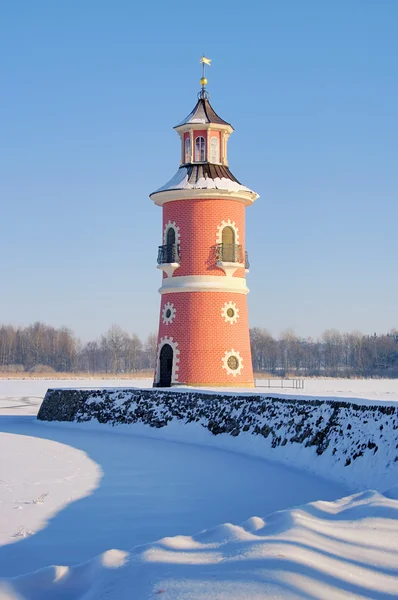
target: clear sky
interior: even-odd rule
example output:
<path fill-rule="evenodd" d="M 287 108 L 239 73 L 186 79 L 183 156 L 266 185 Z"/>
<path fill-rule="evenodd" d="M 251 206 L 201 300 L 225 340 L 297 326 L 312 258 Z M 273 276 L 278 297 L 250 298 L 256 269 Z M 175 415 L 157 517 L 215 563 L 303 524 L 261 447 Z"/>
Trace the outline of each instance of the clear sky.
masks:
<path fill-rule="evenodd" d="M 229 164 L 237 179 L 258 192 L 261 198 L 247 210 L 247 246 L 251 264 L 249 305 L 251 326 L 267 327 L 274 335 L 291 326 L 298 334 L 316 336 L 328 328 L 382 332 L 398 326 L 398 6 L 397 0 L 302 0 L 187 2 L 178 1 L 84 0 L 3 0 L 0 4 L 0 203 L 1 207 L 0 322 L 25 325 L 37 320 L 72 327 L 83 340 L 94 338 L 114 323 L 143 337 L 157 329 L 161 275 L 156 268 L 157 247 L 161 242 L 161 210 L 150 201 L 147 195 L 167 181 L 179 167 L 179 140 L 172 127 L 193 109 L 199 87 L 201 52 L 214 59 L 208 73 L 211 102 L 216 111 L 236 128 L 229 142 Z"/>

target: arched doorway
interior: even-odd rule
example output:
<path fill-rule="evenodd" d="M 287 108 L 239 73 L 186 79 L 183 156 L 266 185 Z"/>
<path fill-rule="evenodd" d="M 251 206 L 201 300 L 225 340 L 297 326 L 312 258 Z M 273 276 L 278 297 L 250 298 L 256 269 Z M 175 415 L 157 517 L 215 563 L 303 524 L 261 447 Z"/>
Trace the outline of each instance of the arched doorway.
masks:
<path fill-rule="evenodd" d="M 235 262 L 235 232 L 231 226 L 225 226 L 222 231 L 222 260 L 226 262 Z"/>
<path fill-rule="evenodd" d="M 166 241 L 166 251 L 167 257 L 166 262 L 169 263 L 175 262 L 175 248 L 176 236 L 175 231 L 173 227 L 171 227 L 167 230 Z"/>
<path fill-rule="evenodd" d="M 172 382 L 173 355 L 173 351 L 172 347 L 168 344 L 164 344 L 160 351 L 159 364 L 159 378 L 158 387 L 170 387 Z"/>

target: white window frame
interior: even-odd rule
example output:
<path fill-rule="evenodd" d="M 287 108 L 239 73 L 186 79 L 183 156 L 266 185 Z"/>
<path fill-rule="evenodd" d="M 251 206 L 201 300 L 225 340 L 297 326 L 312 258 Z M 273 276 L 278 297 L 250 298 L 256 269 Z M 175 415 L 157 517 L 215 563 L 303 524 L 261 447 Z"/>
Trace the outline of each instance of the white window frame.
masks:
<path fill-rule="evenodd" d="M 168 221 L 166 225 L 164 226 L 163 235 L 163 244 L 166 245 L 167 243 L 167 237 L 168 231 L 170 228 L 174 229 L 175 233 L 175 244 L 180 244 L 180 227 L 176 225 L 176 221 L 170 222 L 172 221 Z"/>
<path fill-rule="evenodd" d="M 220 163 L 220 147 L 219 138 L 215 136 L 212 136 L 210 140 L 210 161 L 208 162 L 215 163 Z"/>
<path fill-rule="evenodd" d="M 185 138 L 184 147 L 184 162 L 186 163 L 190 163 L 192 158 L 191 141 L 191 140 L 190 136 L 189 136 Z"/>
<path fill-rule="evenodd" d="M 200 135 L 195 138 L 195 162 L 205 162 L 206 160 L 206 141 L 204 137 Z M 199 142 L 199 147 L 198 144 L 198 140 Z"/>

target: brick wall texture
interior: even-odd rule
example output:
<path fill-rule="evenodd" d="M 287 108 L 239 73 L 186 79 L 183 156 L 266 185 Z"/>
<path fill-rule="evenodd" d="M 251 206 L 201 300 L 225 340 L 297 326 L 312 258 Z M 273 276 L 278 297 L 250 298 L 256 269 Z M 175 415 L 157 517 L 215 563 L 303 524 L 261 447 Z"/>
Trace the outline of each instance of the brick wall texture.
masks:
<path fill-rule="evenodd" d="M 160 318 L 158 345 L 158 361 L 162 340 L 170 337 L 179 349 L 176 379 L 179 383 L 190 385 L 240 387 L 253 386 L 253 379 L 246 294 L 236 292 L 219 291 L 186 292 L 165 293 L 161 295 Z M 235 200 L 215 198 L 213 199 L 190 199 L 168 202 L 163 207 L 163 233 L 167 223 L 174 222 L 179 227 L 181 266 L 175 270 L 173 277 L 196 275 L 210 275 L 224 278 L 227 287 L 229 278 L 216 264 L 216 250 L 218 229 L 224 221 L 234 223 L 238 231 L 238 238 L 235 242 L 245 247 L 245 204 Z M 233 352 L 239 357 L 239 369 L 225 369 L 226 354 Z M 225 319 L 226 305 L 230 303 L 236 307 L 235 314 L 239 317 L 231 323 Z M 175 312 L 172 322 L 164 322 L 164 304 L 171 304 Z M 245 269 L 241 267 L 232 276 L 245 278 Z"/>

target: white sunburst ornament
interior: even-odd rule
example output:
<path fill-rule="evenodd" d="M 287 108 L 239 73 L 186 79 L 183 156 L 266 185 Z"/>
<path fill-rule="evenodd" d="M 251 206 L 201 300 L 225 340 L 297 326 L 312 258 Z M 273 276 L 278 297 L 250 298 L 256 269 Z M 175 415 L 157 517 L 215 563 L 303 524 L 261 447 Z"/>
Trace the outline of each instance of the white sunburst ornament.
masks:
<path fill-rule="evenodd" d="M 236 323 L 239 317 L 239 309 L 235 303 L 231 301 L 223 304 L 221 311 L 221 314 L 225 321 L 226 322 L 232 325 L 232 324 Z"/>
<path fill-rule="evenodd" d="M 226 370 L 228 374 L 234 377 L 240 374 L 243 368 L 243 360 L 239 352 L 232 349 L 230 351 L 226 351 L 224 355 L 221 359 L 223 364 L 222 368 Z"/>
<path fill-rule="evenodd" d="M 171 324 L 174 320 L 176 315 L 176 309 L 173 303 L 167 302 L 164 306 L 162 310 L 162 322 L 167 325 Z"/>

